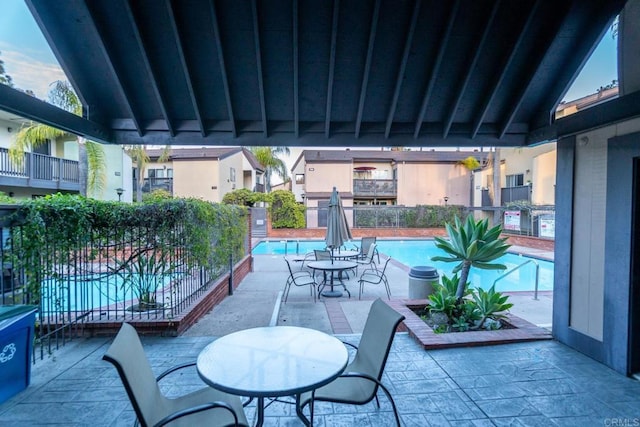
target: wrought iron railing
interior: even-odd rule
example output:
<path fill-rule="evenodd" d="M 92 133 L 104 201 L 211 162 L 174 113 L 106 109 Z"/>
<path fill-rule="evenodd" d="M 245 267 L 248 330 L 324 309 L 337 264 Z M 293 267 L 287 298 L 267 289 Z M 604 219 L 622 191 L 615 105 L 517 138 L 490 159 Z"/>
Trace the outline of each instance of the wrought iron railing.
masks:
<path fill-rule="evenodd" d="M 353 179 L 353 191 L 354 197 L 396 197 L 397 193 L 397 181 L 392 179 Z"/>
<path fill-rule="evenodd" d="M 16 162 L 10 159 L 9 152 L 7 148 L 0 147 L 0 176 L 4 176 L 16 178 L 24 178 L 32 180 L 50 181 L 61 183 L 79 184 L 79 165 L 77 161 L 59 158 L 30 152 L 24 153 L 23 158 L 21 162 Z"/>
<path fill-rule="evenodd" d="M 217 279 L 230 272 L 237 260 L 226 259 L 216 265 L 201 265 L 189 255 L 183 233 L 184 223 L 177 222 L 171 230 L 163 230 L 161 245 L 153 228 L 142 226 L 119 227 L 115 229 L 93 229 L 90 241 L 80 242 L 75 249 L 50 247 L 57 244 L 50 239 L 43 237 L 46 247 L 41 251 L 47 255 L 24 261 L 26 241 L 23 226 L 2 222 L 13 208 L 7 206 L 0 213 L 0 223 L 2 271 L 0 278 L 0 305 L 28 304 L 37 306 L 35 351 L 40 352 L 40 358 L 75 335 L 76 330 L 90 323 L 167 320 L 174 319 L 209 290 Z M 245 235 L 243 242 L 245 254 L 250 252 L 250 237 Z M 142 274 L 150 276 L 150 281 L 141 284 Z M 143 299 L 144 285 L 149 292 Z"/>

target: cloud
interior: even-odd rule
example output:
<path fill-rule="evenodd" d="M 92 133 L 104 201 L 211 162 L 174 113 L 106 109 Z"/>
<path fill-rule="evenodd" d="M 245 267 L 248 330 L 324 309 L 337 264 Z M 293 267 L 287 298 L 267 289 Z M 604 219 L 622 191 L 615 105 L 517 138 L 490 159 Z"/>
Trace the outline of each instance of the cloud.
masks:
<path fill-rule="evenodd" d="M 15 87 L 25 90 L 32 90 L 39 99 L 46 99 L 49 86 L 52 82 L 59 80 L 68 80 L 61 68 L 57 63 L 47 63 L 27 54 L 14 50 L 9 47 L 1 50 L 2 54 L 0 57 L 4 62 L 5 69 L 6 73 L 12 77 Z"/>

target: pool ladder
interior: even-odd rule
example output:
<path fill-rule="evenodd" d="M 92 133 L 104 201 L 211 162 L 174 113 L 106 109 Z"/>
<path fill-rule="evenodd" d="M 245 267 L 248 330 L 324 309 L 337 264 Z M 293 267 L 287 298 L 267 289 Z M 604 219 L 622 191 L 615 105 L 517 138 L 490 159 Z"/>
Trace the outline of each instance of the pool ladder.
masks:
<path fill-rule="evenodd" d="M 535 277 L 534 300 L 538 300 L 538 296 L 539 274 L 539 263 L 535 260 L 531 259 L 515 267 L 504 274 L 500 276 L 494 281 L 493 286 L 500 280 L 506 277 L 512 273 L 518 270 L 522 267 L 530 263 L 535 264 Z"/>
<path fill-rule="evenodd" d="M 291 242 L 295 242 L 296 246 L 296 250 L 295 254 L 298 255 L 299 253 L 299 240 L 283 240 L 279 242 L 282 243 L 284 243 L 285 255 L 289 254 L 288 253 L 288 243 Z"/>

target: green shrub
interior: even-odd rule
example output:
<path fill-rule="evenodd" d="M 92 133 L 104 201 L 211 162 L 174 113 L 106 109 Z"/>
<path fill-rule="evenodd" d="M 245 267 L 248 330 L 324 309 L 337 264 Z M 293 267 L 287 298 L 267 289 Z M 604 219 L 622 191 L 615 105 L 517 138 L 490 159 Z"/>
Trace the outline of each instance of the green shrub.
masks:
<path fill-rule="evenodd" d="M 305 228 L 305 207 L 295 201 L 295 197 L 291 191 L 283 190 L 276 190 L 268 194 L 269 211 L 273 229 L 284 228 Z"/>

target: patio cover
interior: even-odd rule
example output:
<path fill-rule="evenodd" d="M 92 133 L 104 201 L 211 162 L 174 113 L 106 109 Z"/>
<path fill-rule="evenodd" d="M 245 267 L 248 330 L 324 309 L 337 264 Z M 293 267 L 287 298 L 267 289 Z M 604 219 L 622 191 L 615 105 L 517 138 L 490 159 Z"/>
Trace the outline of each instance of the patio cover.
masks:
<path fill-rule="evenodd" d="M 0 109 L 106 143 L 147 144 L 347 146 L 522 146 L 544 141 L 582 126 L 578 116 L 564 119 L 565 129 L 552 122 L 554 111 L 599 40 L 624 5 L 625 0 L 519 0 L 515 1 L 367 0 L 269 0 L 165 0 L 25 0 L 85 107 L 84 119 L 64 112 L 0 84 Z M 612 104 L 595 116 L 610 121 L 622 116 L 640 115 L 638 97 Z"/>

